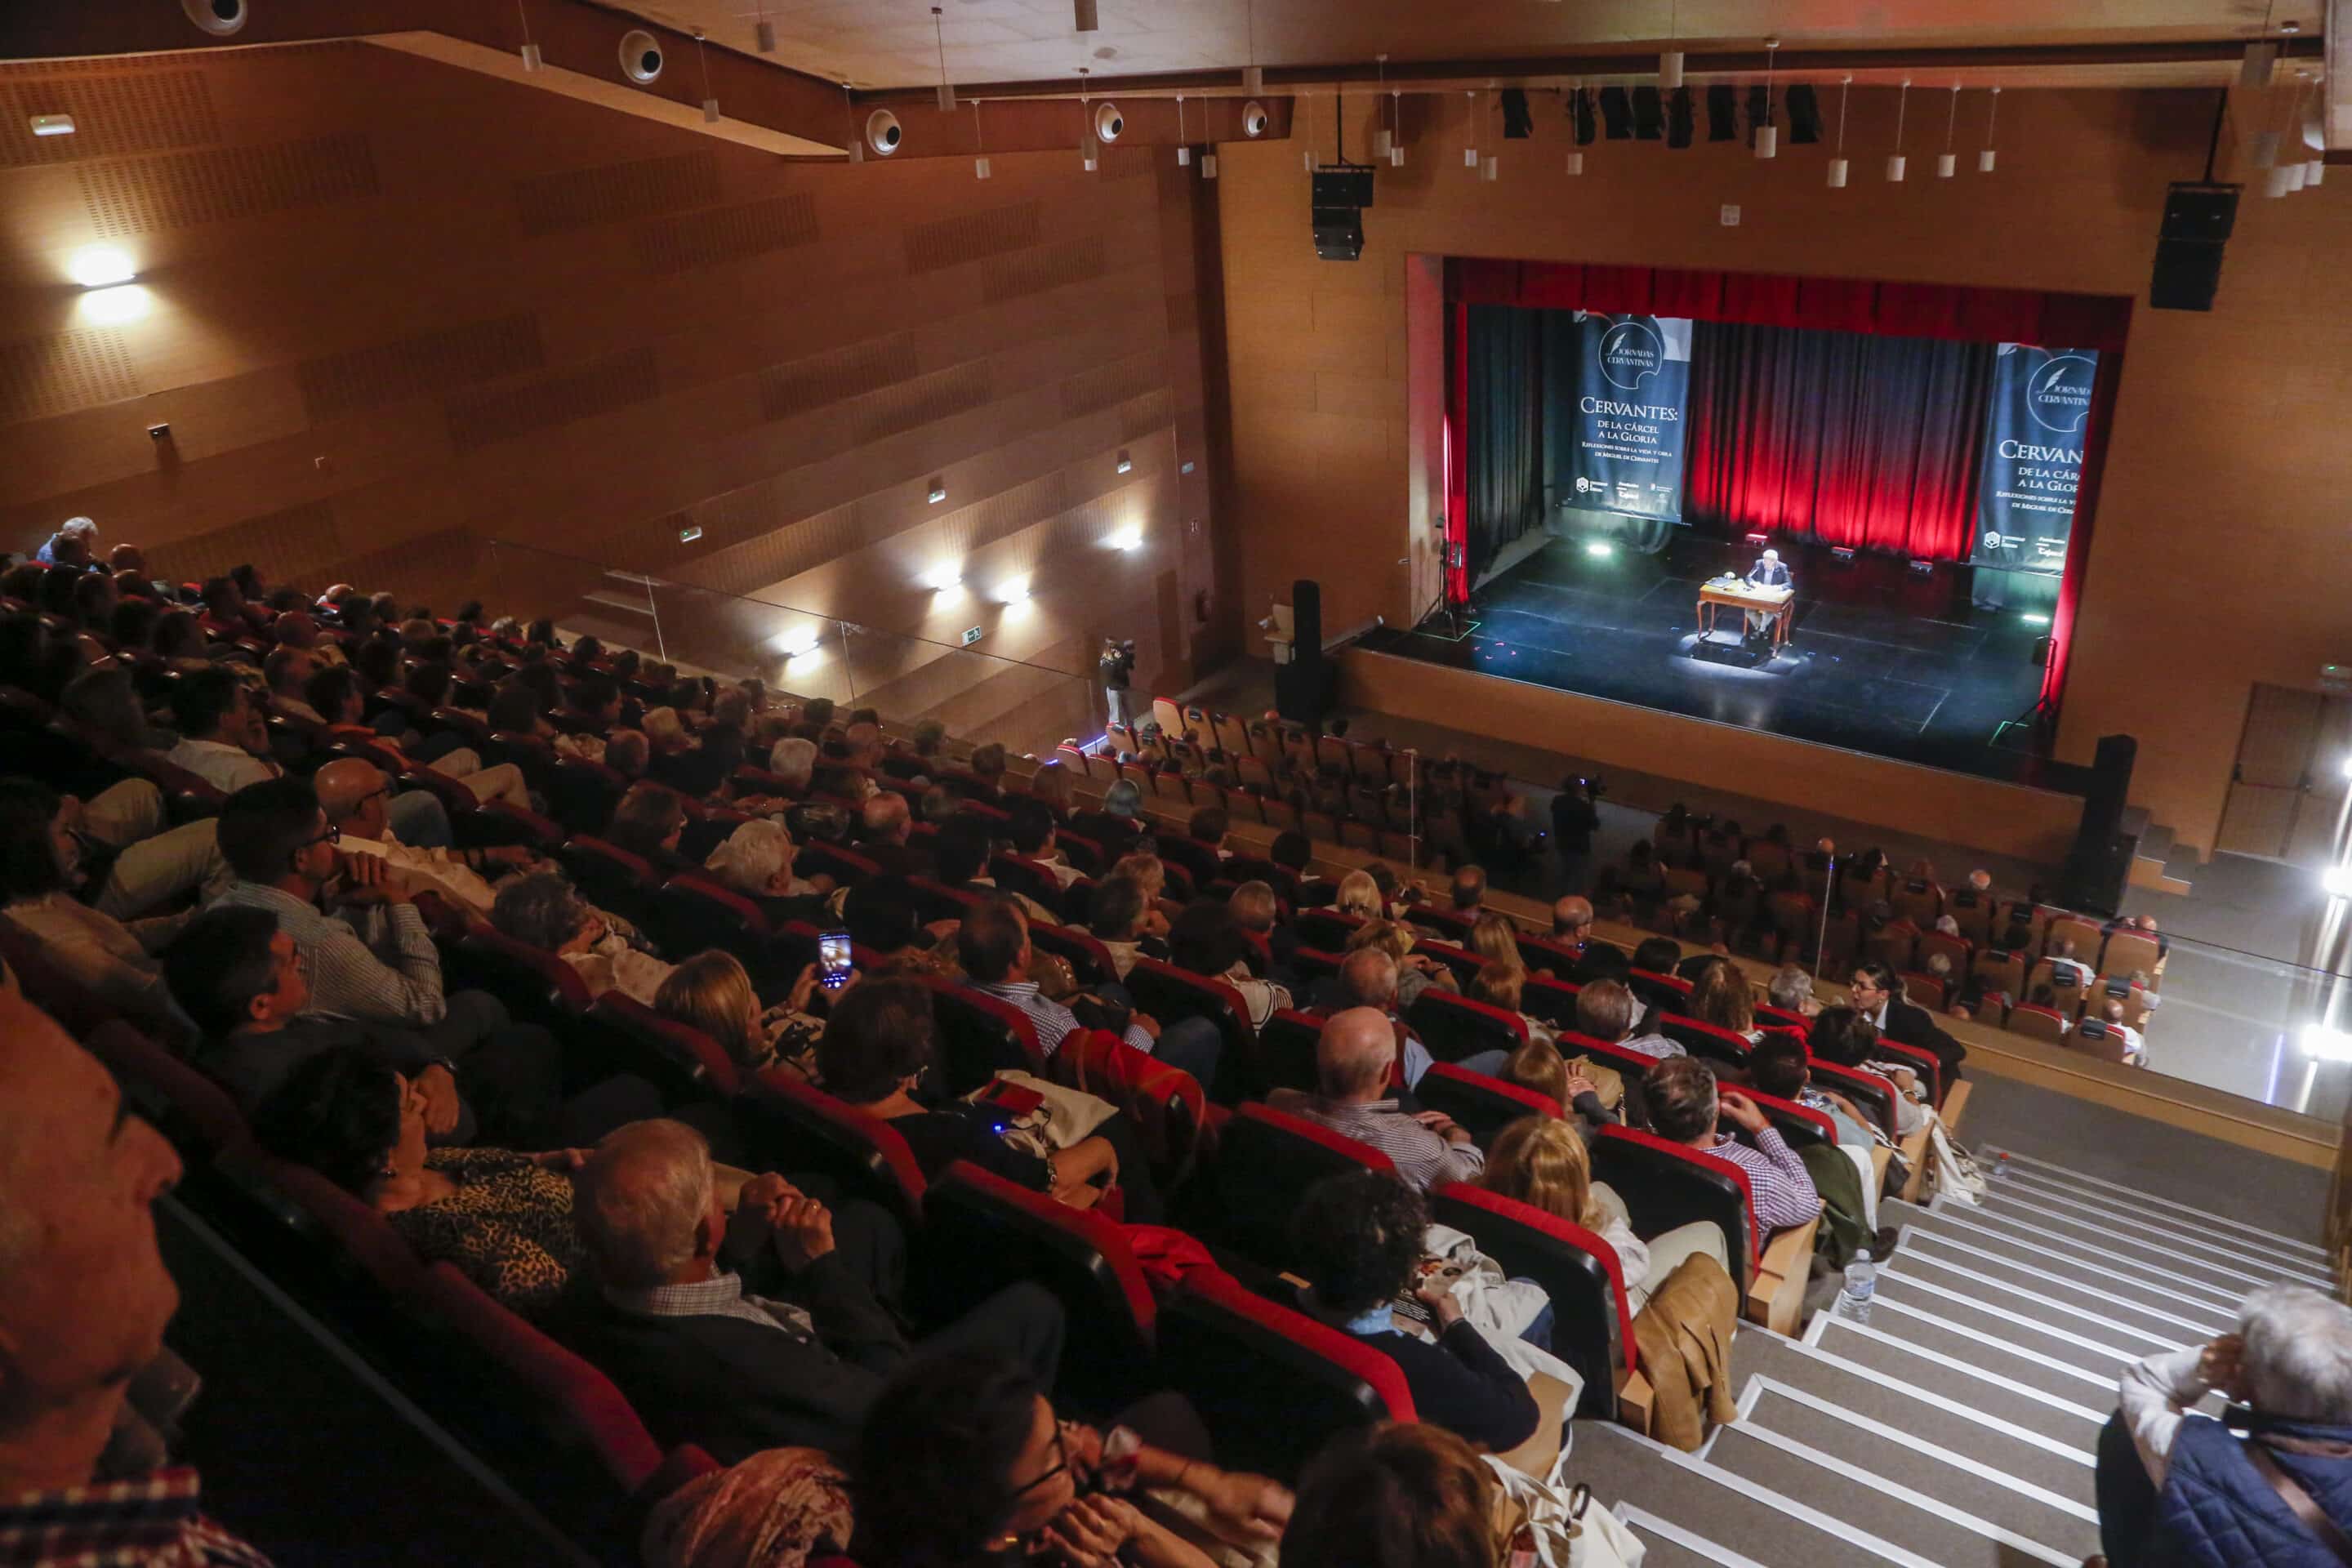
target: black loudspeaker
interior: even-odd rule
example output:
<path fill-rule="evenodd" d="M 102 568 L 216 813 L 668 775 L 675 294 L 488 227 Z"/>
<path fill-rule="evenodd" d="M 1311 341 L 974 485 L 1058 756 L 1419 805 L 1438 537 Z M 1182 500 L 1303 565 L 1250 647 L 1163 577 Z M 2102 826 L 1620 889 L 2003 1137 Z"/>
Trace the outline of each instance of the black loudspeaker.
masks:
<path fill-rule="evenodd" d="M 1345 207 L 1364 208 L 1374 205 L 1374 169 L 1369 165 L 1338 164 L 1318 169 L 1311 177 L 1311 206 L 1316 209 Z"/>
<path fill-rule="evenodd" d="M 1811 144 L 1820 141 L 1822 123 L 1815 89 L 1810 85 L 1800 83 L 1790 86 L 1786 90 L 1783 102 L 1791 142 L 1795 144 Z"/>
<path fill-rule="evenodd" d="M 1566 107 L 1572 125 L 1575 142 L 1580 146 L 1589 145 L 1596 139 L 1598 132 L 1592 91 L 1586 89 L 1576 89 L 1570 94 Z"/>
<path fill-rule="evenodd" d="M 1499 96 L 1506 140 L 1528 140 L 1532 134 L 1533 121 L 1525 89 L 1513 88 L 1504 89 Z"/>
<path fill-rule="evenodd" d="M 1292 662 L 1276 668 L 1276 709 L 1282 718 L 1299 724 L 1316 724 L 1335 704 L 1337 668 L 1323 657 L 1319 584 L 1311 579 L 1294 582 L 1291 600 L 1294 637 Z"/>
<path fill-rule="evenodd" d="M 1599 106 L 1607 139 L 1612 141 L 1631 139 L 1633 135 L 1633 112 L 1628 90 L 1622 87 L 1605 87 L 1599 91 Z"/>
<path fill-rule="evenodd" d="M 1695 124 L 1693 92 L 1687 88 L 1673 89 L 1666 99 L 1666 141 L 1670 148 L 1686 149 L 1693 143 Z"/>
<path fill-rule="evenodd" d="M 2174 182 L 2168 188 L 2151 280 L 2150 303 L 2154 309 L 2210 310 L 2217 289 L 2225 244 L 2232 231 L 2241 186 L 2235 184 Z"/>
<path fill-rule="evenodd" d="M 1712 85 L 1706 89 L 1706 109 L 1708 123 L 1708 141 L 1722 142 L 1734 140 L 1738 134 L 1736 110 L 1737 100 L 1734 89 L 1727 85 Z"/>
<path fill-rule="evenodd" d="M 1664 109 L 1662 93 L 1655 86 L 1641 86 L 1633 89 L 1632 100 L 1635 137 L 1641 140 L 1660 140 L 1664 131 Z"/>
<path fill-rule="evenodd" d="M 1354 261 L 1360 258 L 1364 241 L 1360 209 L 1354 206 L 1318 207 L 1312 209 L 1312 230 L 1317 255 L 1323 259 Z"/>
<path fill-rule="evenodd" d="M 2099 738 L 2077 835 L 2063 870 L 2060 902 L 2071 908 L 2113 914 L 2120 905 L 2133 847 L 2121 829 L 2136 758 L 2137 743 L 2132 736 L 2117 734 Z"/>

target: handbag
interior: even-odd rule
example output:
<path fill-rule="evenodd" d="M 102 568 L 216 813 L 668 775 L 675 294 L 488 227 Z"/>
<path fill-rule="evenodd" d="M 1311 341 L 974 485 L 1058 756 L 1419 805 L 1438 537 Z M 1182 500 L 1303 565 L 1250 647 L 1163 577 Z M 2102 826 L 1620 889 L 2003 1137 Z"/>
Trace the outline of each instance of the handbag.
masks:
<path fill-rule="evenodd" d="M 1558 1464 L 1551 1481 L 1538 1481 L 1489 1454 L 1481 1458 L 1494 1475 L 1502 1494 L 1496 1511 L 1511 1528 L 1502 1561 L 1516 1568 L 1640 1568 L 1647 1545 L 1581 1485 L 1564 1497 L 1559 1489 Z"/>
<path fill-rule="evenodd" d="M 1971 1205 L 1982 1203 L 1990 1184 L 1979 1163 L 1966 1149 L 1951 1139 L 1938 1115 L 1931 1114 L 1929 1122 L 1928 1178 L 1936 1193 Z"/>

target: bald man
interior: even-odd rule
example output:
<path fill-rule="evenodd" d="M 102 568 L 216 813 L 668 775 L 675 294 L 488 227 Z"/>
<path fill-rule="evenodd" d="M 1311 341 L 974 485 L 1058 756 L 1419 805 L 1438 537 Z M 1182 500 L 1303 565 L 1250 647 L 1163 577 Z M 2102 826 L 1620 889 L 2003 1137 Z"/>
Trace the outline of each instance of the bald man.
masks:
<path fill-rule="evenodd" d="M 47 1544 L 65 1541 L 108 1561 L 208 1563 L 226 1568 L 267 1568 L 266 1559 L 199 1513 L 195 1472 L 181 1467 L 100 1481 L 95 1474 L 134 1376 L 163 1351 L 163 1331 L 178 1304 L 178 1290 L 159 1253 L 152 1208 L 178 1181 L 182 1165 L 168 1143 L 126 1103 L 108 1069 L 19 995 L 0 994 L 0 1556 L 49 1562 Z"/>
<path fill-rule="evenodd" d="M 539 863 L 527 848 L 510 846 L 459 849 L 424 848 L 400 843 L 386 816 L 394 781 L 364 759 L 350 758 L 326 763 L 313 776 L 313 784 L 329 825 L 337 830 L 342 853 L 375 856 L 399 869 L 411 891 L 432 890 L 467 912 L 487 919 L 495 896 L 490 879 L 537 868 Z"/>
<path fill-rule="evenodd" d="M 1335 1014 L 1323 1026 L 1317 1047 L 1318 1093 L 1312 1096 L 1280 1089 L 1269 1098 L 1269 1104 L 1378 1149 L 1391 1160 L 1402 1180 L 1423 1191 L 1451 1180 L 1474 1180 L 1483 1170 L 1485 1157 L 1466 1131 L 1438 1111 L 1402 1112 L 1390 1084 L 1399 1048 L 1396 1033 L 1387 1015 L 1373 1007 L 1353 1007 Z"/>

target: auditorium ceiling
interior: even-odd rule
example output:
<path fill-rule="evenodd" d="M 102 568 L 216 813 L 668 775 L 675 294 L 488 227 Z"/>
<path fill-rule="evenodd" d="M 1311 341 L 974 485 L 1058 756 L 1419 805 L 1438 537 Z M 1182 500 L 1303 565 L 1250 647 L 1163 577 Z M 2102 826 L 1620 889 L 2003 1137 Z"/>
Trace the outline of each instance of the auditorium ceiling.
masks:
<path fill-rule="evenodd" d="M 1474 65 L 1509 74 L 1510 64 L 1625 53 L 1629 68 L 1671 37 L 1691 54 L 1693 75 L 1702 74 L 1702 57 L 1752 55 L 1745 73 L 1761 68 L 1760 38 L 1778 35 L 1790 58 L 1826 52 L 1910 50 L 1948 79 L 1964 55 L 1978 57 L 1969 79 L 2033 85 L 2168 86 L 2209 84 L 2234 77 L 2234 61 L 2221 58 L 2269 23 L 2293 22 L 2311 39 L 2322 24 L 2316 0 L 2284 0 L 2267 8 L 2258 0 L 2144 0 L 2054 5 L 2040 0 L 1098 0 L 1099 29 L 1076 33 L 1073 0 L 942 0 L 936 36 L 930 0 L 671 0 L 625 8 L 680 28 L 704 27 L 713 43 L 753 53 L 758 22 L 774 26 L 778 62 L 864 89 L 930 87 L 941 67 L 959 83 L 1063 83 L 1086 66 L 1098 78 L 1200 74 L 1255 63 L 1276 72 L 1334 68 L 1334 74 L 1371 74 L 1379 54 L 1399 70 Z M 2206 46 L 2210 58 L 2191 58 L 2184 46 Z"/>

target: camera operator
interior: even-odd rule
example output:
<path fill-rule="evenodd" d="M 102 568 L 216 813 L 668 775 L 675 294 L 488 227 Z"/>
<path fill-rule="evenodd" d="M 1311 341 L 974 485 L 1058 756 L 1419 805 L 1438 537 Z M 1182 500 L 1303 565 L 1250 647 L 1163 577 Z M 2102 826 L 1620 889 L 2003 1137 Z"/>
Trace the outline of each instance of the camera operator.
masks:
<path fill-rule="evenodd" d="M 1592 837 L 1601 825 L 1594 800 L 1601 790 L 1595 781 L 1578 776 L 1566 777 L 1551 805 L 1553 847 L 1559 864 L 1559 893 L 1581 894 L 1587 890 Z"/>
<path fill-rule="evenodd" d="M 1134 641 L 1106 638 L 1098 662 L 1098 673 L 1106 696 L 1108 724 L 1132 726 L 1134 721 L 1129 694 L 1136 655 Z"/>

